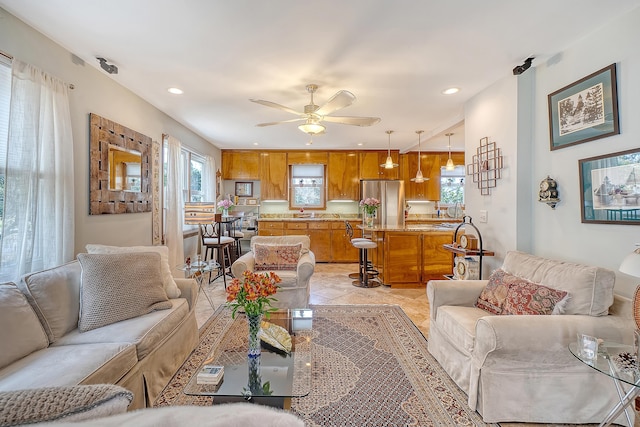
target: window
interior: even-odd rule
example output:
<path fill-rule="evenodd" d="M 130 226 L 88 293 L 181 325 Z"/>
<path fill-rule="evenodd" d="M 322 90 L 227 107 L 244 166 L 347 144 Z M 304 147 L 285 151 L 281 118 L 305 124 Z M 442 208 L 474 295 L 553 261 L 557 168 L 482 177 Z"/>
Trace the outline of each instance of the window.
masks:
<path fill-rule="evenodd" d="M 440 204 L 453 205 L 457 204 L 464 205 L 464 194 L 465 170 L 464 166 L 458 166 L 452 171 L 448 171 L 443 168 L 441 170 L 441 189 Z"/>
<path fill-rule="evenodd" d="M 5 180 L 6 172 L 8 132 L 10 99 L 11 91 L 11 65 L 9 60 L 0 54 L 0 242 L 2 239 L 2 234 L 4 218 L 5 194 Z M 10 254 L 4 253 L 4 257 L 13 256 Z"/>
<path fill-rule="evenodd" d="M 301 165 L 291 165 L 291 182 L 290 186 L 292 193 L 290 208 L 325 208 L 325 190 L 324 181 L 325 165 L 303 164 Z"/>

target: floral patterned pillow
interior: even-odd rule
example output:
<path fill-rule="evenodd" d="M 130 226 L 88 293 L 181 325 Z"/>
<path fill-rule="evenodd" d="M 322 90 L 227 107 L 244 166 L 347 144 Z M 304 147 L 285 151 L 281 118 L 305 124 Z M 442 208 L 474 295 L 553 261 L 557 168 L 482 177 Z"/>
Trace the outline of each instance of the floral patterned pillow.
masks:
<path fill-rule="evenodd" d="M 491 275 L 487 284 L 481 293 L 476 303 L 476 307 L 480 308 L 493 314 L 498 315 L 502 313 L 504 302 L 506 298 L 510 283 L 512 283 L 517 277 L 510 275 L 501 269 L 496 269 Z"/>
<path fill-rule="evenodd" d="M 302 249 L 302 243 L 286 245 L 255 244 L 253 249 L 254 253 L 256 271 L 275 270 L 296 270 Z"/>
<path fill-rule="evenodd" d="M 523 283 L 510 285 L 501 315 L 539 315 L 562 314 L 565 305 L 568 300 L 568 294 L 569 293 L 526 281 Z"/>

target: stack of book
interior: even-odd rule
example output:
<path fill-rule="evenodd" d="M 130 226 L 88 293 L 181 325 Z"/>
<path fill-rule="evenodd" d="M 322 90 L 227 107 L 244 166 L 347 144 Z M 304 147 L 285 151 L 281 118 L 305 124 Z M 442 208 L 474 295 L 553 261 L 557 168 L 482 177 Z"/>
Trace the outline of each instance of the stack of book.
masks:
<path fill-rule="evenodd" d="M 197 378 L 197 384 L 211 384 L 216 385 L 222 380 L 224 371 L 224 367 L 216 365 L 205 364 L 198 373 Z"/>

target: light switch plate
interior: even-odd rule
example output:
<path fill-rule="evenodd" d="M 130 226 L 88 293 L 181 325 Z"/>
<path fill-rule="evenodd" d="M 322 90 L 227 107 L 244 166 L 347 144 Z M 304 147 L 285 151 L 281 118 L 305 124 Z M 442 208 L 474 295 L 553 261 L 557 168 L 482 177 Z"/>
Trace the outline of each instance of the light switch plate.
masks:
<path fill-rule="evenodd" d="M 488 220 L 488 215 L 487 210 L 480 210 L 480 214 L 479 221 L 483 223 L 486 223 Z"/>

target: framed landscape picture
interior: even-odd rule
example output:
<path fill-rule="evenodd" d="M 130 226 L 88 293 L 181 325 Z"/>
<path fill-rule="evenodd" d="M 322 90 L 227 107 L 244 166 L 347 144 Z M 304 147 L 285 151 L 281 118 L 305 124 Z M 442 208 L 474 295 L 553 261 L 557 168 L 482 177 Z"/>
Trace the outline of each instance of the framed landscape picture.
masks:
<path fill-rule="evenodd" d="M 252 197 L 253 195 L 253 183 L 251 182 L 236 182 L 235 185 L 235 195 L 241 197 Z"/>
<path fill-rule="evenodd" d="M 550 128 L 550 149 L 554 150 L 585 142 L 607 137 L 612 135 L 619 134 L 619 129 L 616 82 L 616 64 L 611 65 L 585 77 L 548 95 L 549 124 Z"/>
<path fill-rule="evenodd" d="M 606 223 L 640 225 L 640 148 L 579 160 L 579 165 L 581 197 L 581 219 L 583 223 Z"/>

